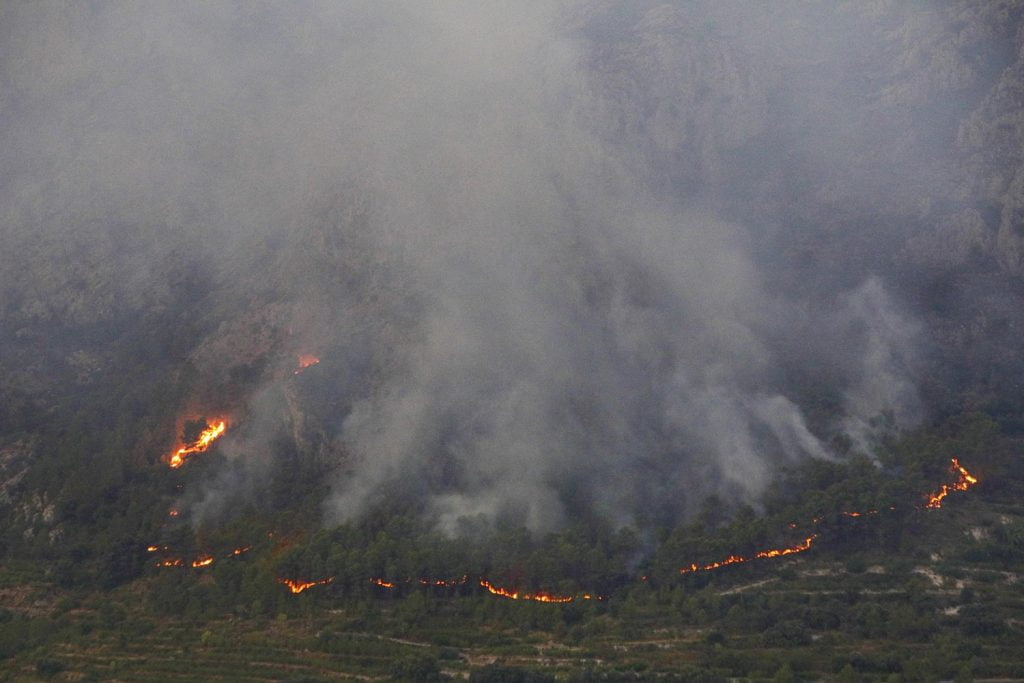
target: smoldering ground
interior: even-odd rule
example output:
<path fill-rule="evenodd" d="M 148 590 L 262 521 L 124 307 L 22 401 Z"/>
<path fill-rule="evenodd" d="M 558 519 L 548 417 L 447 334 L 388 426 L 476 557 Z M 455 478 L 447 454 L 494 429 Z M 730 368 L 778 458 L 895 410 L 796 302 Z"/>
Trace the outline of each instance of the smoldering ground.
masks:
<path fill-rule="evenodd" d="M 825 60 L 813 82 L 788 81 L 769 69 L 762 84 L 750 65 L 780 56 L 766 38 L 738 48 L 764 21 L 780 41 L 786 28 L 761 10 L 651 7 L 628 17 L 599 3 L 347 3 L 320 4 L 9 5 L 4 8 L 5 141 L 12 151 L 3 192 L 6 247 L 36 244 L 40 234 L 84 249 L 95 264 L 116 263 L 109 273 L 66 255 L 73 270 L 105 273 L 72 308 L 75 315 L 102 319 L 119 306 L 143 308 L 167 302 L 163 279 L 182 253 L 210 270 L 211 321 L 273 302 L 288 301 L 293 337 L 336 355 L 316 371 L 332 373 L 333 412 L 317 416 L 339 462 L 324 512 L 329 522 L 355 518 L 384 497 L 415 497 L 443 528 L 457 530 L 459 517 L 511 515 L 534 529 L 552 528 L 587 509 L 626 524 L 665 523 L 687 516 L 708 495 L 754 504 L 779 466 L 806 458 L 838 458 L 871 448 L 873 418 L 885 413 L 910 426 L 923 415 L 915 390 L 920 324 L 888 293 L 884 268 L 862 258 L 855 267 L 804 271 L 822 279 L 784 287 L 776 273 L 794 242 L 779 207 L 787 173 L 802 173 L 848 154 L 865 131 L 807 101 L 837 62 Z M 19 311 L 62 317 L 46 287 L 21 287 L 40 260 L 18 266 Z M 817 157 L 805 144 L 770 137 L 785 117 L 802 118 L 815 138 L 842 131 Z M 871 186 L 872 173 L 828 167 L 854 198 Z M 248 415 L 281 430 L 265 389 Z M 220 477 L 211 490 L 260 487 L 258 473 L 244 481 Z M 800 149 L 806 163 L 791 169 L 771 145 Z M 644 61 L 678 48 L 678 73 Z M 794 111 L 772 107 L 795 86 Z M 759 218 L 752 204 L 764 198 L 770 212 Z M 744 182 L 762 166 L 765 180 Z M 633 69 L 647 77 L 622 84 Z M 645 34 L 645 22 L 668 22 Z"/>

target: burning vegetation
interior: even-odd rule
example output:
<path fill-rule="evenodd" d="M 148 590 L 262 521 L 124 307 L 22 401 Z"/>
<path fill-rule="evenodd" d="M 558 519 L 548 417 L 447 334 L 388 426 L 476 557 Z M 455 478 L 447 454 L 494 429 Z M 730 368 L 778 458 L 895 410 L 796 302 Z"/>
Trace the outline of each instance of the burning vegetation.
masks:
<path fill-rule="evenodd" d="M 215 441 L 225 433 L 228 425 L 226 420 L 218 419 L 203 429 L 194 441 L 181 447 L 169 457 L 169 467 L 174 468 L 179 468 L 190 458 L 199 453 L 207 451 Z"/>
<path fill-rule="evenodd" d="M 737 555 L 731 555 L 722 561 L 714 562 L 704 565 L 692 564 L 687 567 L 680 568 L 679 573 L 686 574 L 701 571 L 712 571 L 726 566 L 748 562 L 755 559 L 765 559 L 785 556 L 804 552 L 810 549 L 817 536 L 816 534 L 806 538 L 801 542 L 785 548 L 759 551 L 752 555 L 746 557 Z"/>
<path fill-rule="evenodd" d="M 204 555 L 199 557 L 192 561 L 191 566 L 194 568 L 198 568 L 208 566 L 213 564 L 214 560 L 212 556 L 208 555 Z"/>
<path fill-rule="evenodd" d="M 678 570 L 680 575 L 713 571 L 729 566 L 746 563 L 760 559 L 769 559 L 789 556 L 809 551 L 820 536 L 816 533 L 811 533 L 800 541 L 788 546 L 757 551 L 747 555 L 732 554 L 721 560 L 704 564 L 693 563 Z M 530 592 L 499 586 L 480 576 L 475 582 L 489 594 L 506 599 L 558 604 L 568 603 L 580 600 L 605 599 L 588 593 L 574 595 L 553 593 L 542 591 Z M 965 491 L 980 481 L 954 457 L 949 470 L 958 477 L 953 484 L 944 484 L 937 492 L 929 494 L 926 504 L 917 508 L 928 510 L 941 508 L 943 500 L 954 491 Z M 417 584 L 423 587 L 436 588 L 457 588 L 472 582 L 469 574 L 455 579 L 440 579 L 424 578 L 404 580 L 404 584 Z M 214 555 L 203 554 L 188 563 L 177 557 L 165 557 L 156 563 L 156 567 L 184 567 L 201 568 L 214 564 Z M 291 593 L 298 594 L 317 586 L 326 585 L 336 581 L 334 576 L 322 579 L 310 581 L 288 578 L 276 578 L 277 582 L 287 587 Z M 399 583 L 378 577 L 369 578 L 369 583 L 379 588 L 390 590 L 398 587 Z M 879 509 L 871 509 L 864 511 L 845 511 L 839 514 L 851 518 L 879 515 Z M 226 554 L 226 558 L 237 557 L 249 551 L 251 546 L 236 547 Z M 145 549 L 149 552 L 167 552 L 168 546 L 150 545 Z M 823 517 L 815 517 L 811 523 L 815 526 L 823 521 Z M 796 524 L 790 524 L 789 528 L 796 528 Z"/>
<path fill-rule="evenodd" d="M 293 374 L 297 375 L 307 368 L 320 363 L 320 359 L 312 354 L 300 354 L 298 358 L 298 366 Z"/>
<path fill-rule="evenodd" d="M 500 587 L 495 586 L 485 579 L 481 578 L 479 581 L 479 585 L 487 590 L 490 594 L 513 600 L 520 600 L 541 602 L 548 603 L 568 603 L 574 600 L 573 596 L 567 595 L 558 595 L 540 591 L 535 593 L 521 592 Z"/>
<path fill-rule="evenodd" d="M 306 590 L 316 586 L 329 584 L 334 581 L 334 577 L 328 577 L 328 578 L 316 581 L 303 581 L 285 578 L 278 578 L 277 582 L 285 586 L 294 594 L 299 594 Z"/>
<path fill-rule="evenodd" d="M 966 491 L 972 486 L 978 483 L 978 479 L 970 474 L 960 463 L 958 459 L 954 457 L 951 462 L 950 471 L 957 475 L 957 481 L 950 485 L 943 484 L 939 491 L 929 495 L 927 504 L 925 506 L 926 509 L 940 509 L 943 501 L 952 491 Z"/>
<path fill-rule="evenodd" d="M 486 590 L 489 594 L 508 599 L 549 603 L 568 603 L 577 600 L 590 600 L 595 598 L 589 593 L 583 593 L 578 596 L 568 595 L 560 595 L 542 591 L 532 593 L 496 586 L 488 580 L 482 577 L 477 579 L 477 584 Z M 442 588 L 456 588 L 468 584 L 471 580 L 468 574 L 456 579 L 436 579 L 420 578 L 414 581 L 410 579 L 406 580 L 405 584 L 418 584 L 423 587 Z M 398 583 L 375 577 L 368 581 L 379 588 L 390 589 L 397 588 Z M 604 599 L 598 596 L 598 600 Z"/>
<path fill-rule="evenodd" d="M 703 571 L 713 571 L 727 566 L 749 562 L 754 559 L 762 559 L 780 557 L 808 551 L 818 535 L 813 533 L 801 542 L 785 548 L 760 551 L 750 556 L 731 555 L 723 560 L 703 565 L 695 564 L 680 568 L 679 573 L 686 574 Z M 924 509 L 940 509 L 945 498 L 953 491 L 965 491 L 979 482 L 955 457 L 951 459 L 950 472 L 957 476 L 957 481 L 952 484 L 943 484 L 938 492 L 928 494 L 928 502 L 924 505 Z M 870 509 L 866 511 L 842 511 L 841 516 L 853 518 L 878 515 L 878 509 Z M 815 517 L 811 524 L 819 524 L 823 517 Z M 796 528 L 797 524 L 790 524 L 789 528 Z"/>

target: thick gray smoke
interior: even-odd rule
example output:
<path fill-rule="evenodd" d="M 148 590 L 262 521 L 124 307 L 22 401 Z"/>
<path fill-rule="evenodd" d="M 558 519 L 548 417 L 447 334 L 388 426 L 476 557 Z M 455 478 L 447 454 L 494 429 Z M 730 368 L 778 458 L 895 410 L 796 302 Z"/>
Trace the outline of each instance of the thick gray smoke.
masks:
<path fill-rule="evenodd" d="M 317 416 L 338 466 L 325 513 L 330 521 L 355 518 L 380 500 L 401 496 L 421 501 L 443 528 L 455 530 L 461 517 L 510 515 L 537 529 L 555 527 L 583 509 L 595 509 L 622 524 L 680 519 L 711 494 L 754 504 L 780 466 L 807 458 L 840 458 L 855 450 L 870 453 L 878 425 L 910 425 L 922 416 L 915 388 L 919 326 L 893 302 L 871 265 L 804 267 L 822 280 L 793 283 L 778 275 L 816 214 L 797 206 L 785 222 L 787 185 L 843 160 L 867 132 L 839 116 L 846 102 L 809 103 L 840 68 L 819 54 L 839 27 L 816 39 L 808 27 L 795 31 L 820 71 L 782 44 L 788 15 L 805 10 L 803 3 L 779 3 L 780 23 L 748 4 L 682 9 L 641 4 L 630 11 L 579 2 L 349 2 L 318 4 L 6 4 L 0 21 L 8 175 L 2 184 L 4 248 L 19 249 L 39 235 L 83 249 L 96 264 L 119 258 L 114 274 L 59 310 L 46 286 L 18 287 L 21 316 L 104 318 L 112 307 L 163 305 L 162 277 L 183 257 L 212 271 L 214 316 L 285 303 L 276 319 L 304 344 L 334 353 L 325 363 L 338 409 Z M 847 181 L 828 179 L 818 192 L 867 197 L 874 175 L 853 170 Z M 273 391 L 261 393 L 250 419 L 274 422 Z M 806 237 L 808 258 L 830 257 L 815 232 Z M 752 71 L 776 58 L 799 72 Z M 68 255 L 68 267 L 80 275 L 99 271 Z M 242 486 L 226 474 L 215 486 Z"/>

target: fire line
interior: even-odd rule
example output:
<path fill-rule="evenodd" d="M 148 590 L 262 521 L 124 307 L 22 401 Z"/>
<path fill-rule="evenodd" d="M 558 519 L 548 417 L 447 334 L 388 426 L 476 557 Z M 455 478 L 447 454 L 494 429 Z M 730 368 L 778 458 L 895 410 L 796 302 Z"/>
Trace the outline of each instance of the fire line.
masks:
<path fill-rule="evenodd" d="M 169 466 L 172 468 L 179 468 L 191 457 L 198 453 L 204 452 L 209 449 L 213 442 L 223 435 L 227 428 L 227 422 L 224 420 L 217 420 L 200 433 L 199 437 L 193 443 L 183 446 L 171 455 L 169 459 Z"/>
<path fill-rule="evenodd" d="M 942 505 L 942 501 L 953 491 L 966 491 L 972 486 L 978 483 L 978 479 L 970 474 L 960 463 L 958 458 L 952 458 L 950 470 L 957 474 L 958 478 L 956 482 L 951 485 L 943 484 L 938 492 L 929 495 L 929 499 L 925 507 L 927 509 L 940 509 Z"/>
<path fill-rule="evenodd" d="M 800 553 L 809 550 L 819 535 L 813 534 L 799 543 L 786 548 L 760 551 L 751 556 L 730 555 L 726 559 L 704 565 L 692 564 L 678 569 L 681 575 L 702 571 L 712 571 L 727 566 L 749 562 L 754 559 L 772 558 Z M 957 475 L 957 481 L 950 485 L 944 483 L 938 492 L 928 494 L 928 501 L 923 509 L 940 509 L 945 498 L 953 491 L 965 491 L 979 482 L 955 457 L 951 459 L 950 471 Z M 879 514 L 877 509 L 871 509 L 863 512 L 855 511 L 845 511 L 840 514 L 853 518 Z M 812 525 L 822 522 L 822 517 L 814 517 Z M 790 524 L 789 528 L 795 528 L 796 524 Z"/>
<path fill-rule="evenodd" d="M 713 571 L 723 567 L 750 562 L 757 559 L 768 559 L 798 554 L 810 550 L 819 536 L 813 533 L 801 541 L 787 547 L 762 550 L 747 556 L 733 554 L 722 560 L 702 565 L 694 563 L 679 569 L 679 575 Z M 602 596 L 595 597 L 588 593 L 574 595 L 562 595 L 540 591 L 532 593 L 497 586 L 481 576 L 476 582 L 490 594 L 507 599 L 562 604 L 580 600 L 604 600 Z M 953 458 L 949 470 L 958 477 L 953 484 L 943 484 L 937 492 L 928 494 L 928 502 L 918 509 L 940 509 L 945 498 L 954 491 L 965 491 L 979 483 L 979 479 L 970 473 L 957 458 Z M 277 582 L 287 587 L 291 593 L 298 594 L 317 586 L 333 583 L 336 577 L 329 577 L 321 580 L 307 581 L 278 577 Z M 460 578 L 447 580 L 420 578 L 415 582 L 426 587 L 456 587 L 470 583 L 470 577 L 465 575 Z M 207 567 L 215 561 L 213 555 L 202 555 L 190 563 L 193 568 Z M 398 583 L 375 577 L 368 579 L 370 583 L 383 589 L 395 589 Z M 156 563 L 158 567 L 181 567 L 186 565 L 180 558 L 166 558 Z M 880 514 L 876 508 L 862 512 L 854 511 L 842 511 L 841 515 L 852 518 Z M 249 551 L 251 546 L 235 548 L 228 557 L 237 556 Z M 150 545 L 145 549 L 149 552 L 166 551 L 167 546 Z M 823 517 L 815 517 L 812 523 L 819 524 Z M 796 524 L 790 524 L 789 528 L 795 528 Z M 405 583 L 414 583 L 410 578 Z"/>
<path fill-rule="evenodd" d="M 284 578 L 278 578 L 277 582 L 285 586 L 294 594 L 299 594 L 306 590 L 317 586 L 331 584 L 334 580 L 334 576 L 316 581 L 303 581 Z"/>

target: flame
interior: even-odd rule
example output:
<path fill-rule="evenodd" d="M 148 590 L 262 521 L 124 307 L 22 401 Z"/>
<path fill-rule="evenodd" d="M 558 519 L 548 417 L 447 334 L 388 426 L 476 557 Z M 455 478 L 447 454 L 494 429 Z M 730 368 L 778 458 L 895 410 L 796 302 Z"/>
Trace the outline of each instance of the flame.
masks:
<path fill-rule="evenodd" d="M 330 577 L 316 581 L 303 581 L 284 578 L 278 578 L 277 582 L 287 587 L 294 594 L 298 594 L 310 588 L 320 585 L 326 585 L 332 583 L 335 577 Z"/>
<path fill-rule="evenodd" d="M 293 374 L 297 375 L 310 366 L 320 363 L 320 359 L 314 355 L 308 354 L 300 354 L 298 358 L 298 369 L 295 370 Z"/>
<path fill-rule="evenodd" d="M 478 583 L 492 594 L 502 597 L 515 600 L 526 600 L 550 603 L 567 603 L 572 602 L 574 598 L 571 596 L 563 596 L 544 592 L 530 593 L 522 593 L 495 586 L 485 579 L 481 578 Z"/>
<path fill-rule="evenodd" d="M 953 491 L 966 491 L 972 486 L 978 483 L 979 480 L 968 472 L 960 463 L 958 459 L 954 457 L 951 461 L 950 471 L 958 476 L 957 481 L 951 485 L 943 484 L 938 492 L 929 494 L 925 509 L 940 509 L 942 505 L 942 501 Z"/>
<path fill-rule="evenodd" d="M 809 550 L 818 535 L 814 534 L 806 538 L 801 542 L 785 548 L 760 551 L 751 556 L 747 557 L 732 554 L 723 560 L 704 565 L 693 564 L 679 569 L 679 574 L 684 574 L 702 571 L 711 571 L 726 566 L 748 562 L 754 559 L 763 559 L 779 557 L 800 553 Z"/>
<path fill-rule="evenodd" d="M 679 570 L 680 575 L 700 571 L 711 571 L 726 566 L 747 562 L 753 559 L 772 558 L 808 551 L 818 534 L 813 534 L 800 543 L 790 547 L 757 552 L 751 557 L 732 555 L 721 561 L 704 565 L 692 564 Z M 955 456 L 951 461 L 950 471 L 957 475 L 957 481 L 952 484 L 943 484 L 938 492 L 929 494 L 925 509 L 940 509 L 943 501 L 952 491 L 966 491 L 972 486 L 978 483 L 978 479 L 966 470 Z M 879 514 L 878 509 L 870 509 L 864 512 L 856 511 L 843 511 L 841 515 L 853 518 Z M 823 517 L 812 518 L 812 524 L 822 523 Z M 796 523 L 790 523 L 788 528 L 797 528 Z M 890 506 L 888 510 L 895 510 L 895 506 Z"/>
<path fill-rule="evenodd" d="M 573 602 L 576 598 L 566 595 L 558 595 L 541 591 L 534 593 L 523 593 L 496 586 L 484 578 L 479 578 L 477 583 L 491 594 L 508 599 L 533 601 L 548 603 L 566 603 Z M 454 587 L 464 585 L 470 582 L 470 578 L 467 574 L 459 578 L 449 580 L 420 578 L 415 582 L 426 587 Z M 368 580 L 371 584 L 387 589 L 394 589 L 398 583 L 375 577 Z M 586 593 L 578 597 L 582 600 L 604 600 L 604 596 L 596 596 Z M 412 579 L 408 579 L 403 583 L 413 583 Z"/>
<path fill-rule="evenodd" d="M 227 428 L 227 422 L 224 420 L 217 420 L 200 433 L 199 437 L 193 443 L 183 446 L 171 455 L 169 459 L 169 464 L 171 468 L 180 468 L 188 458 L 198 453 L 206 451 L 216 439 L 223 435 Z"/>
<path fill-rule="evenodd" d="M 179 510 L 175 508 L 171 508 L 167 514 L 171 517 L 176 517 L 180 515 Z"/>
<path fill-rule="evenodd" d="M 422 578 L 418 579 L 418 583 L 423 586 L 442 587 L 453 587 L 466 584 L 469 580 L 469 576 L 467 575 L 457 579 L 444 580 L 436 579 L 430 579 Z"/>
<path fill-rule="evenodd" d="M 194 568 L 198 568 L 207 566 L 211 565 L 214 561 L 213 557 L 208 555 L 204 555 L 197 558 L 190 564 Z"/>
<path fill-rule="evenodd" d="M 810 550 L 819 534 L 812 534 L 800 542 L 788 547 L 758 551 L 749 556 L 731 555 L 722 560 L 703 565 L 693 564 L 678 569 L 681 575 L 702 571 L 711 571 L 727 566 L 749 562 L 758 559 L 768 559 L 797 554 Z M 586 593 L 576 596 L 555 594 L 539 591 L 535 593 L 521 592 L 497 586 L 484 578 L 478 578 L 479 585 L 493 595 L 507 599 L 562 604 L 580 600 L 604 600 L 604 596 L 596 596 Z M 952 484 L 944 484 L 938 492 L 930 494 L 924 509 L 939 509 L 947 496 L 954 491 L 965 491 L 980 481 L 953 457 L 949 470 L 957 475 L 957 481 Z M 335 576 L 315 581 L 303 581 L 278 577 L 277 582 L 285 586 L 295 595 L 313 587 L 333 583 Z M 417 580 L 420 585 L 430 587 L 451 587 L 463 585 L 470 581 L 470 577 L 466 574 L 460 578 L 447 580 L 421 578 Z M 179 558 L 166 558 L 155 563 L 157 567 L 182 567 L 185 563 Z M 205 555 L 197 558 L 190 564 L 194 569 L 211 565 L 214 561 L 213 556 Z M 856 511 L 842 511 L 841 515 L 853 518 L 880 514 L 876 508 L 862 512 Z M 394 589 L 398 584 L 381 578 L 370 578 L 369 583 L 385 589 Z M 205 444 L 203 450 L 224 431 L 226 424 L 220 421 L 216 435 L 196 442 Z M 228 557 L 237 556 L 249 551 L 252 545 L 233 549 Z M 147 552 L 167 551 L 167 546 L 149 545 Z M 823 517 L 814 517 L 812 524 L 823 522 Z M 178 511 L 172 508 L 169 514 L 177 517 Z M 796 523 L 789 523 L 789 528 L 797 528 Z M 643 576 L 640 581 L 647 581 L 649 577 Z M 268 536 L 273 538 L 273 533 L 269 531 Z M 404 583 L 413 583 L 410 578 Z"/>
<path fill-rule="evenodd" d="M 867 516 L 876 515 L 880 512 L 876 509 L 871 509 L 865 512 L 851 511 L 845 511 L 841 513 L 844 516 L 852 518 L 858 518 L 863 516 Z"/>

